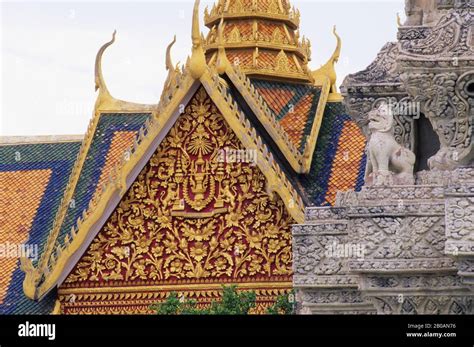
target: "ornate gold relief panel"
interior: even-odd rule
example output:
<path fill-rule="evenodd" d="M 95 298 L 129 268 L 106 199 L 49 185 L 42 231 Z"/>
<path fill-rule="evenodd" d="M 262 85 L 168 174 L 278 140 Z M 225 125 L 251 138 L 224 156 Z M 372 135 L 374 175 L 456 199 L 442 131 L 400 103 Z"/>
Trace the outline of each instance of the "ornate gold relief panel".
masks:
<path fill-rule="evenodd" d="M 291 282 L 292 269 L 291 226 L 294 222 L 287 212 L 281 199 L 275 194 L 275 201 L 266 193 L 264 177 L 254 162 L 245 159 L 254 158 L 243 147 L 202 87 L 196 93 L 185 110 L 131 187 L 121 202 L 59 290 L 77 288 L 195 284 L 205 288 L 206 284 Z"/>

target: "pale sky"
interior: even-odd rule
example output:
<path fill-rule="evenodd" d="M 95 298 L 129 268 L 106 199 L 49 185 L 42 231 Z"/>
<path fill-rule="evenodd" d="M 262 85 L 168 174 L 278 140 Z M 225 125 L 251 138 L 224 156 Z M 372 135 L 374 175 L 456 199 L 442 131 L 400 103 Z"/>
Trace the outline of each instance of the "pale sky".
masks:
<path fill-rule="evenodd" d="M 96 54 L 101 45 L 110 40 L 113 30 L 117 29 L 116 42 L 105 53 L 103 59 L 103 72 L 108 88 L 114 97 L 133 102 L 154 104 L 158 101 L 166 74 L 164 63 L 166 47 L 176 33 L 177 41 L 172 52 L 174 62 L 185 62 L 191 50 L 191 40 L 190 35 L 193 0 L 171 1 L 60 1 L 0 1 L 0 63 L 1 69 L 0 82 L 0 136 L 84 134 L 91 118 L 96 95 L 94 91 L 94 63 Z M 294 0 L 290 2 L 301 11 L 301 34 L 309 38 L 312 44 L 312 60 L 309 67 L 316 69 L 330 57 L 335 47 L 335 40 L 332 34 L 332 26 L 336 25 L 343 42 L 341 58 L 337 67 L 339 85 L 347 74 L 359 71 L 371 63 L 382 46 L 388 41 L 396 41 L 396 12 L 403 18 L 404 0 L 357 1 L 353 0 Z M 203 1 L 201 3 L 201 22 L 206 4 L 212 7 L 213 1 Z M 208 29 L 202 24 L 201 30 L 206 34 Z"/>

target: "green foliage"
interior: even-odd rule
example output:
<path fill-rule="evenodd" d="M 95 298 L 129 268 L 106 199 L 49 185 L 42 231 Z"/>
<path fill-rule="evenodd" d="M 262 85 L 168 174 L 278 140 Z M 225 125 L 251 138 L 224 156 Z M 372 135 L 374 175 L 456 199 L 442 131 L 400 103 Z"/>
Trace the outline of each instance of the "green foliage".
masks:
<path fill-rule="evenodd" d="M 211 306 L 210 313 L 220 315 L 245 315 L 249 314 L 250 310 L 256 306 L 256 294 L 254 291 L 237 293 L 237 287 L 235 286 L 223 287 L 223 293 L 221 301 L 214 301 Z"/>
<path fill-rule="evenodd" d="M 256 305 L 256 294 L 254 291 L 240 292 L 237 291 L 237 286 L 223 286 L 222 300 L 212 302 L 210 308 L 198 308 L 198 303 L 194 300 L 185 300 L 179 297 L 177 293 L 172 292 L 166 300 L 150 307 L 159 315 L 247 315 Z M 294 290 L 286 295 L 280 295 L 272 306 L 268 308 L 266 313 L 270 315 L 289 315 L 294 314 Z"/>
<path fill-rule="evenodd" d="M 286 295 L 280 295 L 272 306 L 267 309 L 267 314 L 272 315 L 289 315 L 294 313 L 294 290 Z"/>
<path fill-rule="evenodd" d="M 205 312 L 197 309 L 197 301 L 191 300 L 185 301 L 178 297 L 178 293 L 172 292 L 167 299 L 163 303 L 159 303 L 151 306 L 151 309 L 155 311 L 159 315 L 168 315 L 191 314 L 205 314 Z"/>
<path fill-rule="evenodd" d="M 212 302 L 210 308 L 203 309 L 197 308 L 197 302 L 193 300 L 185 300 L 178 298 L 177 293 L 171 293 L 169 297 L 163 303 L 159 303 L 150 307 L 160 315 L 242 315 L 247 315 L 256 305 L 256 292 L 237 292 L 237 287 L 235 286 L 223 286 L 222 300 Z"/>

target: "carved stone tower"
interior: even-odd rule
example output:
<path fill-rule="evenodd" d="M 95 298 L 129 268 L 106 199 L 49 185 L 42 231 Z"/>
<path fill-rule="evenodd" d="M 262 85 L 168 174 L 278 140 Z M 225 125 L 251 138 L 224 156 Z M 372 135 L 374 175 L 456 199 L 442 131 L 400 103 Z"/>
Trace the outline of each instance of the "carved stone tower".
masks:
<path fill-rule="evenodd" d="M 474 103 L 474 6 L 471 1 L 407 1 L 407 22 L 399 27 L 398 42 L 387 43 L 372 64 L 366 70 L 347 76 L 341 88 L 347 109 L 368 139 L 368 168 L 372 171 L 376 161 L 384 161 L 389 168 L 382 174 L 391 179 L 375 180 L 367 174 L 365 184 L 360 192 L 350 191 L 338 193 L 336 208 L 307 208 L 305 224 L 294 226 L 294 285 L 297 290 L 298 310 L 302 313 L 457 314 L 473 314 L 474 282 L 474 150 L 473 141 Z M 394 168 L 401 164 L 415 171 L 415 180 L 398 183 L 393 180 Z M 391 105 L 393 120 L 386 129 L 380 130 L 384 115 L 378 111 L 383 104 Z M 374 137 L 382 146 L 370 148 Z M 410 151 L 416 153 L 416 165 L 413 160 Z"/>

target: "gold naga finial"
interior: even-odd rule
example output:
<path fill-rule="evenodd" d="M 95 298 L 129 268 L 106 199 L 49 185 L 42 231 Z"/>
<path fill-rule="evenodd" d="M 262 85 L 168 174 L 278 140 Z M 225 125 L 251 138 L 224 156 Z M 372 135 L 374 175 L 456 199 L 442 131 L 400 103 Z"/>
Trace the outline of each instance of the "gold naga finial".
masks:
<path fill-rule="evenodd" d="M 189 62 L 189 66 L 191 75 L 194 79 L 199 79 L 205 71 L 206 65 L 206 61 L 202 41 L 202 36 L 200 32 L 199 19 L 199 8 L 200 0 L 196 0 L 194 6 L 193 12 L 192 31 L 192 54 Z"/>
<path fill-rule="evenodd" d="M 103 45 L 99 50 L 96 56 L 95 67 L 95 91 L 100 90 L 101 93 L 105 93 L 109 94 L 108 90 L 105 83 L 102 72 L 102 56 L 105 50 L 111 45 L 115 42 L 115 40 L 116 30 L 114 30 L 111 40 Z"/>
<path fill-rule="evenodd" d="M 171 49 L 174 44 L 175 44 L 176 40 L 176 35 L 175 35 L 172 42 L 168 45 L 166 52 L 166 70 L 168 71 L 168 75 L 165 82 L 164 87 L 161 98 L 163 98 L 172 88 L 176 86 L 176 77 L 178 73 L 179 69 L 178 64 L 174 68 L 171 56 Z"/>
<path fill-rule="evenodd" d="M 173 65 L 171 55 L 171 50 L 172 46 L 176 43 L 176 35 L 174 35 L 173 41 L 167 46 L 166 55 L 166 70 L 172 72 L 170 71 L 174 71 L 175 67 Z"/>
<path fill-rule="evenodd" d="M 23 283 L 23 291 L 27 297 L 33 300 L 37 299 L 37 286 L 40 280 L 40 273 L 37 268 L 35 268 L 33 264 L 31 259 L 27 257 L 20 257 L 20 267 L 23 272 L 25 272 L 25 277 Z"/>
<path fill-rule="evenodd" d="M 314 79 L 316 84 L 322 84 L 324 80 L 329 79 L 330 87 L 329 101 L 334 101 L 342 99 L 339 93 L 338 93 L 336 84 L 337 80 L 337 76 L 335 68 L 335 64 L 339 61 L 341 50 L 342 45 L 342 41 L 336 30 L 336 26 L 333 26 L 333 33 L 337 41 L 337 45 L 330 59 L 320 68 L 312 73 Z"/>
<path fill-rule="evenodd" d="M 173 62 L 171 58 L 171 48 L 176 42 L 176 36 L 175 34 L 172 42 L 171 40 L 171 42 L 166 49 L 166 69 L 168 72 L 168 77 L 166 78 L 164 90 L 165 90 L 169 89 L 172 85 L 177 73 L 178 69 L 178 63 L 174 68 L 173 63 Z"/>
<path fill-rule="evenodd" d="M 228 62 L 229 64 L 226 54 L 224 44 L 224 19 L 222 15 L 218 28 L 218 35 L 217 39 L 218 47 L 218 54 L 217 58 L 216 67 L 218 74 L 221 75 L 225 72 Z"/>
<path fill-rule="evenodd" d="M 333 29 L 333 33 L 335 36 L 337 40 L 337 45 L 335 50 L 330 60 L 331 61 L 334 63 L 337 63 L 340 57 L 341 49 L 342 45 L 342 41 L 340 37 L 337 33 L 336 29 L 336 25 L 334 25 Z"/>

